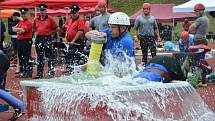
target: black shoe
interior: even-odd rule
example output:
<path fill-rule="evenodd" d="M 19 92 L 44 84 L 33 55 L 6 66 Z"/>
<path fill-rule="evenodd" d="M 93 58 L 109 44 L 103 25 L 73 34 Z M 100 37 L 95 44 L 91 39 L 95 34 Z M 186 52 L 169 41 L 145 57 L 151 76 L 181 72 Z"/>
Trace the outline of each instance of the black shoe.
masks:
<path fill-rule="evenodd" d="M 13 115 L 8 121 L 18 121 L 16 120 L 25 114 L 26 113 L 22 113 L 19 109 L 15 109 L 15 111 Z"/>
<path fill-rule="evenodd" d="M 32 79 L 42 79 L 44 77 L 42 76 L 37 76 Z"/>

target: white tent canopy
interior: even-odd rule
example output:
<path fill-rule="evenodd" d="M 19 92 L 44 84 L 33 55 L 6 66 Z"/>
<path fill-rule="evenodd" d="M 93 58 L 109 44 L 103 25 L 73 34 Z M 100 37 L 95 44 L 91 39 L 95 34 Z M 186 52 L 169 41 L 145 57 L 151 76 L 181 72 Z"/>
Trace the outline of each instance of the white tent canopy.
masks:
<path fill-rule="evenodd" d="M 215 0 L 191 0 L 183 4 L 176 6 L 173 7 L 173 12 L 194 12 L 194 8 L 195 4 L 200 3 L 204 4 L 205 8 L 206 8 L 205 11 L 207 12 L 211 11 L 215 11 Z"/>

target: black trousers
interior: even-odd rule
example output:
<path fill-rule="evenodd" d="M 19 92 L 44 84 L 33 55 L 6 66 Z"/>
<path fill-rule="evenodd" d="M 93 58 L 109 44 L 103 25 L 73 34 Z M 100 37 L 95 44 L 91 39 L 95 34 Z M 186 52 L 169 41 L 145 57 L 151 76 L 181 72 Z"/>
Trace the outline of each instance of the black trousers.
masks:
<path fill-rule="evenodd" d="M 80 40 L 75 43 L 81 44 L 79 45 L 69 45 L 68 51 L 65 58 L 66 58 L 66 62 L 69 67 L 71 67 L 68 69 L 72 69 L 73 66 L 76 66 L 85 64 L 87 62 L 87 58 L 83 51 L 84 49 L 85 42 L 81 40 Z"/>
<path fill-rule="evenodd" d="M 32 43 L 32 39 L 30 38 L 31 39 L 27 39 L 19 40 L 17 41 L 18 49 L 18 55 L 20 67 L 20 72 L 24 75 L 28 75 L 32 76 L 32 72 L 33 66 L 31 60 L 31 53 Z"/>
<path fill-rule="evenodd" d="M 5 89 L 6 81 L 7 71 L 10 67 L 10 61 L 8 57 L 4 52 L 0 50 L 0 89 Z"/>
<path fill-rule="evenodd" d="M 4 38 L 0 38 L 0 50 L 4 51 L 3 50 L 3 42 Z"/>
<path fill-rule="evenodd" d="M 14 55 L 17 56 L 17 51 L 18 45 L 17 42 L 18 44 L 17 40 L 18 42 L 17 38 L 11 38 L 12 45 L 13 49 Z"/>
<path fill-rule="evenodd" d="M 184 74 L 181 67 L 183 64 L 187 59 L 187 55 L 182 53 L 183 54 L 178 55 L 170 56 L 160 55 L 153 58 L 149 61 L 149 65 L 151 63 L 159 64 L 165 67 L 167 70 L 171 78 L 171 80 L 181 80 L 185 81 L 187 76 L 187 73 L 189 70 L 185 73 Z M 189 65 L 190 64 L 186 65 L 189 66 Z M 187 68 L 189 68 L 188 66 Z"/>
<path fill-rule="evenodd" d="M 36 39 L 35 44 L 37 56 L 37 63 L 38 61 L 37 70 L 37 76 L 43 77 L 44 65 L 43 58 L 44 60 L 44 54 L 47 59 L 48 65 L 48 71 L 49 75 L 54 75 L 54 59 L 53 50 L 52 37 L 50 36 L 37 36 Z"/>
<path fill-rule="evenodd" d="M 144 64 L 148 64 L 147 63 L 148 49 L 150 49 L 152 57 L 156 56 L 156 48 L 155 37 L 153 36 L 143 36 L 139 34 L 138 37 L 138 38 L 140 41 L 140 45 L 142 52 L 142 61 Z"/>
<path fill-rule="evenodd" d="M 194 41 L 194 45 L 200 45 L 198 44 L 208 45 L 208 43 L 206 38 L 201 38 L 203 39 L 195 39 Z"/>

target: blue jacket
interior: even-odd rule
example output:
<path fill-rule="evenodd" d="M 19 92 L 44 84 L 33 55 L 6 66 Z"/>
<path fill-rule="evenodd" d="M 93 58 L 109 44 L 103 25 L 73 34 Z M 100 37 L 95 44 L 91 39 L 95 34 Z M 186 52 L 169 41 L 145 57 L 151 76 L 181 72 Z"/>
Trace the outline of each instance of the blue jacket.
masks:
<path fill-rule="evenodd" d="M 134 42 L 131 37 L 129 33 L 127 32 L 125 32 L 121 37 L 114 39 L 116 38 L 112 38 L 112 35 L 110 29 L 106 29 L 101 31 L 104 32 L 107 34 L 107 42 L 105 48 L 105 50 L 110 50 L 111 53 L 115 55 L 119 55 L 119 52 L 120 54 L 123 50 L 128 56 L 133 57 L 135 56 L 135 47 Z"/>
<path fill-rule="evenodd" d="M 188 42 L 185 42 L 180 38 L 178 42 L 180 52 L 188 52 L 188 49 L 190 45 L 194 45 L 194 36 L 190 34 L 189 33 L 189 38 Z"/>
<path fill-rule="evenodd" d="M 177 48 L 176 47 L 174 43 L 170 41 L 166 41 L 165 43 L 164 41 L 164 46 L 165 50 L 169 51 L 173 51 Z"/>
<path fill-rule="evenodd" d="M 144 70 L 137 75 L 133 77 L 133 79 L 136 78 L 145 78 L 149 80 L 150 81 L 161 82 L 165 83 L 168 82 L 168 79 L 164 78 L 160 73 L 154 72 L 153 71 L 151 72 L 143 71 L 151 68 L 153 69 L 157 69 L 163 71 L 164 73 L 169 74 L 166 68 L 163 66 L 159 64 L 157 64 L 151 63 L 150 65 L 146 66 Z"/>

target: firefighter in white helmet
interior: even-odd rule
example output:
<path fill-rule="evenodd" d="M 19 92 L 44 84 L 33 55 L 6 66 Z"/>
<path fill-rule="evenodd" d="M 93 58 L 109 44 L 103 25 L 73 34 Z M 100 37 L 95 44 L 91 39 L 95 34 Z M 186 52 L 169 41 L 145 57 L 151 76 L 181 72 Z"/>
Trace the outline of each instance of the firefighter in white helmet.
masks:
<path fill-rule="evenodd" d="M 108 21 L 109 26 L 110 27 L 104 30 L 97 30 L 91 31 L 87 33 L 86 34 L 87 39 L 90 40 L 91 40 L 92 37 L 95 37 L 95 35 L 101 35 L 105 33 L 107 38 L 107 42 L 105 44 L 104 49 L 107 50 L 111 50 L 109 51 L 113 54 L 116 54 L 118 50 L 121 50 L 125 52 L 128 56 L 133 57 L 134 57 L 135 48 L 134 43 L 134 42 L 131 37 L 128 31 L 128 29 L 130 25 L 130 21 L 128 15 L 122 12 L 116 12 L 111 15 Z"/>
<path fill-rule="evenodd" d="M 125 62 L 129 58 L 129 62 L 131 62 L 131 64 L 128 64 L 129 68 L 132 64 L 133 66 L 134 59 L 135 53 L 134 55 L 135 49 L 135 47 L 134 42 L 131 37 L 128 31 L 128 29 L 130 25 L 130 21 L 128 15 L 122 12 L 116 12 L 111 15 L 108 21 L 109 28 L 108 28 L 104 30 L 98 30 L 91 31 L 87 33 L 86 34 L 87 39 L 93 42 L 102 43 L 104 48 L 99 50 L 103 50 L 103 51 L 100 62 L 104 65 L 110 64 L 112 62 L 117 62 L 121 63 Z M 123 65 L 121 64 L 116 64 L 116 66 L 113 66 L 113 70 L 115 71 L 116 69 L 116 73 L 114 72 L 115 75 L 117 72 L 117 76 L 121 76 L 125 75 L 121 73 L 123 69 L 122 68 L 117 66 L 118 65 Z M 112 55 L 113 58 L 106 58 L 107 56 Z M 104 37 L 105 39 L 107 41 L 104 41 Z M 90 52 L 91 54 L 91 49 Z"/>

